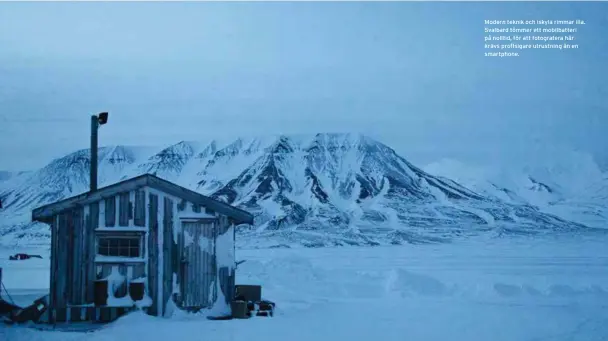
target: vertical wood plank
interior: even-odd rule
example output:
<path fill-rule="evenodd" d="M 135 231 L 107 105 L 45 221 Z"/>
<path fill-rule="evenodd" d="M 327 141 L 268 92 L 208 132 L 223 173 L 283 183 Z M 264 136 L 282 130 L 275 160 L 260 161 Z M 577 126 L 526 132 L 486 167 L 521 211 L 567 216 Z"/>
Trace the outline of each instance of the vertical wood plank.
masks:
<path fill-rule="evenodd" d="M 83 209 L 83 213 L 81 225 L 82 226 L 81 233 L 81 242 L 82 256 L 81 263 L 82 268 L 80 272 L 80 277 L 81 287 L 79 301 L 83 304 L 87 303 L 88 281 L 89 256 L 88 243 L 88 239 L 90 227 L 90 205 L 86 205 Z"/>
<path fill-rule="evenodd" d="M 57 291 L 55 279 L 57 278 L 57 271 L 58 249 L 58 236 L 59 216 L 55 215 L 53 218 L 53 223 L 51 226 L 51 258 L 50 281 L 49 286 L 50 290 L 49 301 L 49 322 L 54 324 L 55 320 L 55 316 L 54 311 L 56 304 L 56 299 Z"/>
<path fill-rule="evenodd" d="M 117 197 L 114 196 L 107 198 L 104 201 L 105 208 L 104 212 L 105 218 L 105 227 L 114 227 L 115 225 L 116 211 L 116 198 Z"/>
<path fill-rule="evenodd" d="M 169 299 L 171 299 L 172 293 L 173 262 L 174 245 L 173 234 L 173 206 L 175 203 L 169 198 L 165 196 L 164 201 L 163 247 L 163 279 L 163 293 L 162 312 L 166 311 L 166 305 Z"/>
<path fill-rule="evenodd" d="M 135 194 L 134 213 L 134 225 L 137 226 L 143 227 L 146 223 L 145 218 L 145 192 L 142 190 L 137 190 Z"/>
<path fill-rule="evenodd" d="M 123 227 L 127 227 L 129 224 L 129 192 L 124 192 L 119 195 L 119 226 Z"/>
<path fill-rule="evenodd" d="M 148 247 L 148 252 L 149 256 L 147 273 L 148 281 L 149 295 L 152 300 L 152 304 L 150 307 L 149 311 L 152 315 L 156 315 L 159 311 L 158 306 L 158 280 L 157 276 L 158 270 L 158 229 L 158 196 L 154 194 L 149 194 L 149 224 Z"/>
<path fill-rule="evenodd" d="M 68 228 L 68 213 L 61 213 L 59 216 L 58 237 L 57 244 L 57 276 L 55 277 L 56 283 L 56 305 L 58 320 L 60 317 L 60 309 L 65 308 L 66 304 L 66 281 L 68 274 L 67 264 L 68 262 L 68 236 L 67 232 Z"/>
<path fill-rule="evenodd" d="M 72 236 L 72 277 L 71 290 L 72 294 L 71 301 L 72 304 L 81 304 L 84 302 L 81 301 L 83 289 L 82 275 L 83 269 L 83 259 L 82 252 L 83 254 L 82 235 L 83 234 L 82 227 L 82 223 L 83 207 L 72 210 L 72 222 L 73 226 L 71 230 Z"/>
<path fill-rule="evenodd" d="M 95 231 L 99 225 L 99 218 L 100 202 L 95 202 L 89 205 L 89 225 L 87 237 L 87 265 L 88 263 L 87 272 L 87 283 L 86 302 L 91 304 L 94 300 L 94 281 L 96 278 L 95 262 L 94 262 L 97 249 L 96 244 Z"/>

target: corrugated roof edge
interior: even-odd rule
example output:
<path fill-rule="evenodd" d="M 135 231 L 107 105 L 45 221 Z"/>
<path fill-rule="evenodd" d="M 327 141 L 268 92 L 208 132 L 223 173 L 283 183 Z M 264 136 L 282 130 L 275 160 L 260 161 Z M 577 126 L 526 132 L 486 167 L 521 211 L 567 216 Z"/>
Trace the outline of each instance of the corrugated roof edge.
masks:
<path fill-rule="evenodd" d="M 32 212 L 32 221 L 49 222 L 50 218 L 60 212 L 73 207 L 101 200 L 105 197 L 117 194 L 121 192 L 134 190 L 145 186 L 149 186 L 166 193 L 209 208 L 234 219 L 240 224 L 253 224 L 253 216 L 251 213 L 180 186 L 151 174 L 145 174 L 116 183 L 99 189 L 93 192 L 88 192 L 36 208 Z"/>

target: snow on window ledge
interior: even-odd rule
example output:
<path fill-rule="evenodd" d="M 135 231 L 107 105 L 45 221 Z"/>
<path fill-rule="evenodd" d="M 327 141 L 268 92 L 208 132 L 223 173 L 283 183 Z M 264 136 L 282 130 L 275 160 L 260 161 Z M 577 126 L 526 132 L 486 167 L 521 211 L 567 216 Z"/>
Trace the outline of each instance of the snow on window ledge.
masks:
<path fill-rule="evenodd" d="M 145 262 L 145 259 L 141 257 L 128 257 L 112 256 L 108 256 L 96 255 L 95 260 L 95 262 L 100 263 L 141 263 Z"/>
<path fill-rule="evenodd" d="M 147 232 L 148 229 L 144 227 L 100 227 L 95 229 L 96 232 Z"/>

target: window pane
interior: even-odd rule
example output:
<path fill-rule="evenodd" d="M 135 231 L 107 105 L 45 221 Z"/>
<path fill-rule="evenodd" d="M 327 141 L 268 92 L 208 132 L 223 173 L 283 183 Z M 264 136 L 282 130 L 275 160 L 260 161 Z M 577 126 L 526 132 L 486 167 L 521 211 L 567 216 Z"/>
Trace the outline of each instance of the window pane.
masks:
<path fill-rule="evenodd" d="M 140 238 L 136 237 L 130 237 L 124 238 L 120 237 L 112 238 L 105 237 L 99 238 L 98 245 L 98 254 L 108 256 L 131 257 L 140 257 Z"/>
<path fill-rule="evenodd" d="M 99 242 L 99 247 L 102 248 L 108 248 L 109 246 L 109 240 L 104 238 L 105 239 L 100 239 Z"/>
<path fill-rule="evenodd" d="M 116 256 L 120 255 L 118 253 L 118 248 L 114 246 L 113 246 L 111 247 L 110 248 L 109 255 L 112 256 Z"/>
<path fill-rule="evenodd" d="M 124 247 L 120 248 L 119 249 L 119 256 L 125 257 L 129 257 L 129 249 Z"/>

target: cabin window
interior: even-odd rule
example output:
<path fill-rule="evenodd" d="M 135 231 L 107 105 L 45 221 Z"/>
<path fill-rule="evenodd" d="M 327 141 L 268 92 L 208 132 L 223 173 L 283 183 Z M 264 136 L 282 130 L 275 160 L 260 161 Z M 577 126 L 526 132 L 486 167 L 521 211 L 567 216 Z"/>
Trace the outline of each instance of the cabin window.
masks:
<path fill-rule="evenodd" d="M 129 197 L 129 193 L 127 192 L 125 193 L 121 193 L 119 197 L 119 226 L 125 227 L 129 225 L 129 219 L 131 215 L 130 212 L 131 205 L 130 204 Z"/>
<path fill-rule="evenodd" d="M 105 226 L 107 227 L 111 227 L 115 226 L 115 219 L 116 213 L 115 209 L 116 203 L 115 197 L 110 197 L 105 199 Z"/>
<path fill-rule="evenodd" d="M 136 236 L 132 236 L 126 237 L 99 237 L 98 242 L 98 255 L 104 256 L 123 257 L 136 258 L 141 256 L 141 238 Z"/>
<path fill-rule="evenodd" d="M 145 192 L 142 190 L 140 190 L 136 192 L 135 196 L 134 221 L 134 225 L 139 226 L 145 226 Z"/>

